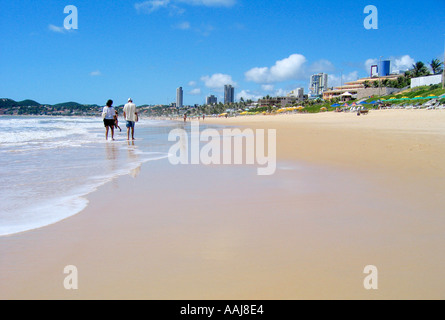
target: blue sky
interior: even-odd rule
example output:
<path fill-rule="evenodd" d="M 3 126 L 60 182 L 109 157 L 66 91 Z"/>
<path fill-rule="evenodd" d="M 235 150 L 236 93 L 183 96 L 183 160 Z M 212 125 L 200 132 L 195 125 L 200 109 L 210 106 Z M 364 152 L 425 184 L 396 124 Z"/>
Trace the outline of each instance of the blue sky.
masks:
<path fill-rule="evenodd" d="M 445 41 L 445 0 L 404 1 L 382 0 L 305 1 L 297 0 L 157 0 L 153 1 L 53 0 L 40 1 L 32 0 L 2 0 L 0 12 L 0 98 L 10 98 L 16 100 L 33 99 L 41 103 L 51 104 L 70 101 L 103 105 L 109 98 L 122 105 L 130 95 L 137 104 L 168 104 L 175 101 L 177 87 L 184 87 L 184 104 L 203 104 L 207 95 L 215 94 L 221 102 L 223 85 L 229 83 L 235 85 L 237 98 L 254 99 L 267 95 L 279 95 L 301 86 L 307 91 L 311 73 L 324 72 L 329 74 L 330 86 L 340 85 L 341 74 L 344 82 L 369 75 L 367 67 L 380 58 L 392 60 L 392 70 L 405 70 L 415 61 L 430 62 L 434 57 L 443 60 Z M 78 30 L 63 29 L 65 17 L 64 8 L 72 4 L 78 9 Z M 368 14 L 363 13 L 366 5 L 374 5 L 378 10 L 378 30 L 367 30 L 363 23 Z"/>

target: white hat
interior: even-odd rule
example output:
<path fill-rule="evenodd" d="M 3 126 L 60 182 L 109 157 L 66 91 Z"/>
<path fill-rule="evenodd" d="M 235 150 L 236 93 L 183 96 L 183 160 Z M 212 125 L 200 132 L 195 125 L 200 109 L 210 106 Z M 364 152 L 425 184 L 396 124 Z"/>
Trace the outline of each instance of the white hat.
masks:
<path fill-rule="evenodd" d="M 132 98 L 129 98 L 128 101 L 129 103 L 131 101 L 132 103 Z"/>

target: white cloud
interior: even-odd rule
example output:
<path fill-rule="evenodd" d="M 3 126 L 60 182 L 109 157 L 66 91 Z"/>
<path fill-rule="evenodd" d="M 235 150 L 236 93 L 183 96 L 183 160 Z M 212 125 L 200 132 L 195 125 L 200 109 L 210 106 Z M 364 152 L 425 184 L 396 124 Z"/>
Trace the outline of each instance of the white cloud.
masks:
<path fill-rule="evenodd" d="M 169 0 L 148 0 L 150 1 L 146 1 L 134 4 L 136 10 L 139 12 L 147 13 L 151 13 L 161 8 L 167 8 L 169 5 L 171 1 Z"/>
<path fill-rule="evenodd" d="M 371 67 L 374 65 L 378 65 L 379 61 L 378 59 L 369 59 L 365 61 L 365 68 L 368 75 L 372 74 L 371 73 Z"/>
<path fill-rule="evenodd" d="M 313 73 L 319 73 L 323 72 L 324 73 L 333 72 L 335 69 L 334 65 L 329 61 L 324 59 L 322 59 L 318 61 L 313 63 L 310 67 L 310 72 Z"/>
<path fill-rule="evenodd" d="M 231 79 L 233 78 L 229 75 L 218 73 L 216 74 L 211 75 L 213 76 L 205 76 L 201 77 L 201 79 L 204 83 L 206 87 L 212 89 L 217 90 L 221 90 L 225 87 L 223 86 L 229 84 L 233 86 L 234 86 L 238 85 Z"/>
<path fill-rule="evenodd" d="M 188 93 L 191 95 L 201 95 L 201 89 L 199 88 L 195 88 L 193 89 Z"/>
<path fill-rule="evenodd" d="M 175 26 L 176 29 L 185 30 L 189 30 L 191 27 L 190 23 L 186 21 L 186 22 L 181 23 Z"/>
<path fill-rule="evenodd" d="M 191 81 L 187 84 L 191 87 L 195 87 L 197 84 L 197 82 L 195 81 Z"/>
<path fill-rule="evenodd" d="M 328 77 L 328 86 L 331 87 L 338 87 L 345 84 L 347 82 L 354 81 L 358 79 L 359 78 L 358 73 L 357 71 L 353 71 L 348 74 L 344 74 L 340 77 L 335 75 L 329 74 Z"/>
<path fill-rule="evenodd" d="M 203 25 L 199 27 L 191 27 L 193 26 L 189 23 L 191 22 L 186 21 L 175 25 L 173 27 L 174 29 L 185 30 L 190 30 L 194 31 L 199 34 L 205 36 L 209 36 L 211 33 L 215 28 L 211 25 Z"/>
<path fill-rule="evenodd" d="M 281 97 L 286 96 L 289 92 L 285 90 L 280 88 L 280 89 L 275 90 L 274 96 L 277 97 Z"/>
<path fill-rule="evenodd" d="M 102 75 L 100 71 L 98 70 L 92 72 L 91 71 L 90 76 L 101 76 Z"/>
<path fill-rule="evenodd" d="M 186 3 L 188 4 L 198 6 L 217 7 L 230 7 L 236 4 L 236 0 L 178 0 L 176 1 Z"/>
<path fill-rule="evenodd" d="M 391 59 L 392 60 L 391 67 L 391 71 L 394 72 L 398 71 L 402 72 L 412 69 L 413 64 L 415 64 L 415 60 L 408 55 L 404 55 L 403 57 Z"/>
<path fill-rule="evenodd" d="M 265 84 L 261 86 L 262 90 L 268 92 L 269 92 L 273 91 L 275 86 L 270 84 Z"/>
<path fill-rule="evenodd" d="M 245 100 L 250 100 L 257 101 L 257 100 L 262 98 L 264 96 L 253 93 L 249 90 L 242 90 L 242 91 L 236 94 L 236 98 L 238 101 L 242 98 Z"/>
<path fill-rule="evenodd" d="M 211 25 L 203 25 L 199 28 L 196 28 L 195 31 L 204 36 L 209 36 L 214 29 L 215 28 Z"/>
<path fill-rule="evenodd" d="M 181 3 L 194 6 L 219 7 L 230 7 L 236 4 L 236 0 L 148 0 L 141 2 L 135 3 L 134 7 L 138 12 L 143 13 L 149 14 L 154 12 L 162 8 L 166 8 L 170 10 L 171 13 L 175 13 L 182 14 L 185 10 L 180 8 L 176 5 Z"/>
<path fill-rule="evenodd" d="M 64 33 L 68 31 L 68 30 L 63 27 L 60 27 L 50 24 L 48 27 L 50 31 L 52 31 L 58 33 Z"/>
<path fill-rule="evenodd" d="M 245 73 L 246 80 L 258 83 L 265 84 L 285 81 L 290 80 L 297 80 L 305 78 L 304 66 L 307 60 L 303 55 L 297 54 L 293 54 L 290 56 L 282 60 L 277 61 L 274 66 L 270 67 L 257 67 L 251 69 Z"/>

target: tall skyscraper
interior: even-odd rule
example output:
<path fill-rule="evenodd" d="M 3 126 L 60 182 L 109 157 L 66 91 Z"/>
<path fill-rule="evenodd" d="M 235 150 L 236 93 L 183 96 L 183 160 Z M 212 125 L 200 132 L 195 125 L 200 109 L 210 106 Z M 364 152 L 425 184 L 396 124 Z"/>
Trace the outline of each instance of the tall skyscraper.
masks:
<path fill-rule="evenodd" d="M 231 85 L 225 85 L 224 88 L 224 102 L 225 104 L 234 103 L 235 99 L 234 98 L 234 87 Z"/>
<path fill-rule="evenodd" d="M 183 106 L 183 91 L 182 87 L 179 87 L 177 90 L 176 101 L 176 105 L 178 108 L 182 108 Z"/>
<path fill-rule="evenodd" d="M 311 76 L 310 85 L 310 90 L 312 94 L 312 95 L 316 95 L 318 96 L 322 95 L 324 91 L 328 90 L 328 75 L 324 73 L 318 73 L 320 74 L 315 74 Z"/>

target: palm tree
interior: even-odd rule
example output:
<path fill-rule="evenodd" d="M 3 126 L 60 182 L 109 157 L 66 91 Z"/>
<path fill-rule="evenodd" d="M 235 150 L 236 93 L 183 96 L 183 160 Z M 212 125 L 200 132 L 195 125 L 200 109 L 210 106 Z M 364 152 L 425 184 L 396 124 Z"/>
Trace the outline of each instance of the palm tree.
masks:
<path fill-rule="evenodd" d="M 433 59 L 430 64 L 430 66 L 432 70 L 434 75 L 439 74 L 441 74 L 443 71 L 443 67 L 442 69 L 443 64 L 444 63 L 437 59 Z"/>
<path fill-rule="evenodd" d="M 413 66 L 413 71 L 414 77 L 419 77 L 427 75 L 431 74 L 430 73 L 427 67 L 423 62 L 419 61 L 420 62 L 416 62 Z"/>

